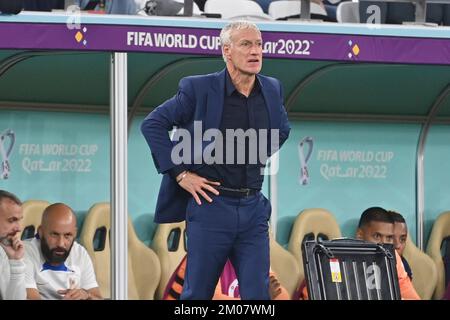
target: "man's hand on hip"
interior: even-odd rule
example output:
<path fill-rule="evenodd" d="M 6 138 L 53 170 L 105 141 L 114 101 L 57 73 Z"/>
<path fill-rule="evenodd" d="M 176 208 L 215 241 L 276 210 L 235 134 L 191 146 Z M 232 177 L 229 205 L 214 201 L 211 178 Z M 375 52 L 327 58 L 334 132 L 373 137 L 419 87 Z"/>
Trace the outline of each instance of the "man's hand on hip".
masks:
<path fill-rule="evenodd" d="M 209 191 L 216 195 L 219 195 L 219 192 L 212 186 L 218 186 L 221 184 L 218 182 L 211 181 L 196 174 L 191 172 L 186 171 L 177 176 L 177 181 L 181 187 L 192 195 L 198 205 L 201 205 L 201 201 L 199 195 L 200 195 L 209 202 L 212 202 L 212 200 L 205 191 Z"/>

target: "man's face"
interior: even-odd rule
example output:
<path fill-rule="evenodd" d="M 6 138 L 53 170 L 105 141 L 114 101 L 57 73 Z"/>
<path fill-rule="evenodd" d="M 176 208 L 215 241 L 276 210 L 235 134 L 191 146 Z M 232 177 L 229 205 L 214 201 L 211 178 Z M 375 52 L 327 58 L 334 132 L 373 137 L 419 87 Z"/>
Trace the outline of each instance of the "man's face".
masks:
<path fill-rule="evenodd" d="M 21 227 L 20 222 L 23 218 L 22 207 L 18 205 L 14 202 L 9 199 L 4 198 L 0 202 L 0 238 L 5 238 L 12 239 L 17 233 L 21 231 Z"/>
<path fill-rule="evenodd" d="M 231 33 L 231 43 L 223 46 L 223 51 L 228 61 L 228 65 L 232 66 L 233 70 L 248 75 L 254 75 L 260 72 L 262 65 L 262 41 L 261 34 L 259 31 L 252 29 L 243 29 L 239 30 L 236 30 Z"/>
<path fill-rule="evenodd" d="M 63 263 L 67 258 L 70 253 L 76 234 L 76 225 L 72 222 L 70 223 L 66 220 L 59 220 L 55 219 L 52 221 L 48 221 L 47 226 L 41 226 L 39 229 L 39 233 L 41 241 L 41 249 L 45 258 L 48 263 L 57 265 Z"/>
<path fill-rule="evenodd" d="M 406 223 L 396 222 L 394 225 L 394 246 L 397 251 L 400 255 L 402 255 L 406 245 L 407 235 L 407 228 Z"/>
<path fill-rule="evenodd" d="M 394 238 L 394 224 L 385 222 L 373 221 L 363 227 L 358 229 L 357 234 L 357 238 L 363 240 L 375 243 L 393 244 Z"/>

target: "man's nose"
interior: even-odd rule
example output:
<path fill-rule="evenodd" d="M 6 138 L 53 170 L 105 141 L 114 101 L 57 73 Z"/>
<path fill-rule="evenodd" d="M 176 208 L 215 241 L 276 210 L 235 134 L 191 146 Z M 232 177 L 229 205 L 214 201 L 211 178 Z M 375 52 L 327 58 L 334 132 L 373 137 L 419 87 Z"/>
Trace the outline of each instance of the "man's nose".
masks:
<path fill-rule="evenodd" d="M 251 46 L 250 53 L 253 54 L 259 54 L 261 50 L 261 48 L 258 44 L 254 44 Z"/>
<path fill-rule="evenodd" d="M 57 243 L 58 247 L 65 248 L 66 244 L 65 246 L 65 241 L 64 237 L 59 237 Z"/>
<path fill-rule="evenodd" d="M 15 233 L 21 232 L 22 229 L 20 223 L 15 223 L 17 224 L 13 227 L 15 228 L 13 229 Z"/>

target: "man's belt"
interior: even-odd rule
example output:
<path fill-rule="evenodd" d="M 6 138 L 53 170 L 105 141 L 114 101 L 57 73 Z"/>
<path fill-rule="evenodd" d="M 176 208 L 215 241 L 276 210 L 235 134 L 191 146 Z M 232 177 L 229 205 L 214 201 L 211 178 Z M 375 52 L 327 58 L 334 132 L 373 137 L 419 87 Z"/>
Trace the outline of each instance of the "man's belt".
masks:
<path fill-rule="evenodd" d="M 226 196 L 239 198 L 243 198 L 255 195 L 260 190 L 254 189 L 244 188 L 236 189 L 219 186 L 218 186 L 216 187 L 215 187 L 219 192 L 220 195 Z"/>

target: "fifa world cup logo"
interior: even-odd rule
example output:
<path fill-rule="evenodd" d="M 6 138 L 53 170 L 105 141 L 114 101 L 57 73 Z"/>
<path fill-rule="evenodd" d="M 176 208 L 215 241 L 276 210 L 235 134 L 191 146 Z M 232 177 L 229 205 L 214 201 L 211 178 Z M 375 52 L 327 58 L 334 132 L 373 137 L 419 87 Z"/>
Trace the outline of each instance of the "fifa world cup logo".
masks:
<path fill-rule="evenodd" d="M 311 156 L 313 149 L 313 138 L 309 136 L 307 136 L 300 141 L 298 147 L 298 151 L 301 169 L 300 174 L 299 181 L 301 185 L 307 185 L 309 182 L 309 174 L 307 164 Z M 305 145 L 308 145 L 308 150 L 305 157 Z"/>
<path fill-rule="evenodd" d="M 7 129 L 7 130 L 0 134 L 0 158 L 1 162 L 0 167 L 0 179 L 6 180 L 9 177 L 11 168 L 10 169 L 9 157 L 12 151 L 15 141 L 15 133 L 11 129 Z"/>

